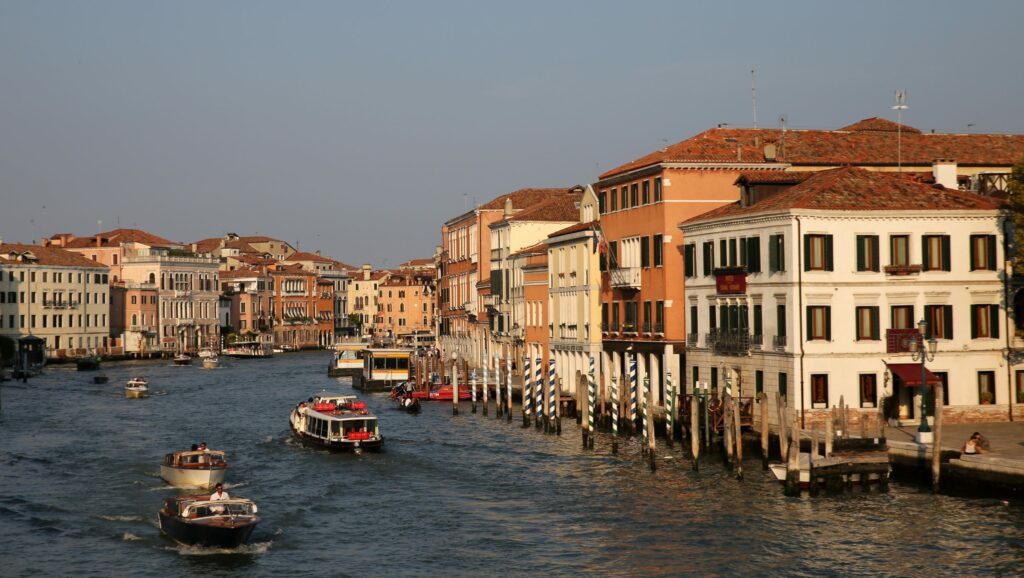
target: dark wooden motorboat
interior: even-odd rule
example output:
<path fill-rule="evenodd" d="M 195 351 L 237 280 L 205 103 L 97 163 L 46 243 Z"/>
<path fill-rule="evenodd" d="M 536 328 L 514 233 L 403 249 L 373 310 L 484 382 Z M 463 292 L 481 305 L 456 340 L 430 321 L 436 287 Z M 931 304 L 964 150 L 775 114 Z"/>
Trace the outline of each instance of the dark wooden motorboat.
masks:
<path fill-rule="evenodd" d="M 209 501 L 210 494 L 202 494 L 167 498 L 159 513 L 160 529 L 175 541 L 185 545 L 219 548 L 235 548 L 247 542 L 259 520 L 256 505 L 250 500 L 234 498 L 218 501 Z"/>
<path fill-rule="evenodd" d="M 93 377 L 93 382 L 96 384 L 106 384 L 109 380 L 108 376 L 104 374 L 98 374 Z"/>
<path fill-rule="evenodd" d="M 98 356 L 90 356 L 77 359 L 76 362 L 76 367 L 78 371 L 94 371 L 100 369 L 101 358 Z"/>
<path fill-rule="evenodd" d="M 173 364 L 181 366 L 190 365 L 192 360 L 190 356 L 186 354 L 178 354 L 173 359 Z"/>

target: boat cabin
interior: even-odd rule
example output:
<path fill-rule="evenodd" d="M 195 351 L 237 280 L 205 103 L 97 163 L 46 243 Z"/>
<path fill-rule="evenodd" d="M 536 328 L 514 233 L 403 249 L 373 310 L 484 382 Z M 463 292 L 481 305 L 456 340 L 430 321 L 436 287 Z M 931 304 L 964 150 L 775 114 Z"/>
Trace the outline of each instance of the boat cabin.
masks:
<path fill-rule="evenodd" d="M 196 519 L 218 516 L 240 517 L 247 516 L 254 516 L 258 511 L 257 507 L 252 501 L 244 499 L 231 499 L 215 501 L 210 501 L 208 495 L 198 495 L 196 496 L 183 496 L 166 499 L 164 507 L 167 513 L 183 518 Z"/>
<path fill-rule="evenodd" d="M 325 440 L 365 440 L 379 436 L 377 417 L 367 412 L 365 402 L 359 401 L 356 396 L 338 395 L 321 395 L 313 397 L 306 415 L 304 429 L 306 434 Z"/>
<path fill-rule="evenodd" d="M 211 467 L 226 467 L 227 463 L 225 451 L 181 451 L 178 452 L 166 454 L 163 465 L 170 467 L 192 469 L 205 469 Z"/>
<path fill-rule="evenodd" d="M 363 381 L 369 384 L 389 384 L 407 381 L 411 378 L 411 358 L 414 353 L 414 349 L 378 349 L 372 348 L 363 350 Z"/>

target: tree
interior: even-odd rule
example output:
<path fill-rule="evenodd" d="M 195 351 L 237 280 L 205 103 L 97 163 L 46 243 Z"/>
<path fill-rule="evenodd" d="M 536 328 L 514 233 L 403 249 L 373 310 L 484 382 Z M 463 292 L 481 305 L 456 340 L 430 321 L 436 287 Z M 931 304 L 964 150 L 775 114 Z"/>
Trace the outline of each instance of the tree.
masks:
<path fill-rule="evenodd" d="M 348 317 L 349 324 L 361 329 L 362 323 L 362 318 L 360 314 L 354 313 L 350 313 Z"/>
<path fill-rule="evenodd" d="M 1010 217 L 1013 228 L 1012 239 L 1012 246 L 1013 272 L 1015 276 L 1024 276 L 1024 157 L 1012 167 L 1008 183 Z"/>

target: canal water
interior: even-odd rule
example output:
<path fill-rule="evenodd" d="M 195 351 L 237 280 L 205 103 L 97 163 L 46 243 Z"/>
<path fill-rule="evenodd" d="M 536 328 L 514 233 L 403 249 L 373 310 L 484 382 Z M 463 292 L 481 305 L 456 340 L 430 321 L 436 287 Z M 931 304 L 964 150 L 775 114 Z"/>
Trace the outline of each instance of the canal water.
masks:
<path fill-rule="evenodd" d="M 858 491 L 834 497 L 786 498 L 753 456 L 742 483 L 711 463 L 695 474 L 679 449 L 661 453 L 656 474 L 647 469 L 635 441 L 627 443 L 612 457 L 608 437 L 599 438 L 595 452 L 581 452 L 578 426 L 568 419 L 561 438 L 521 427 L 521 418 L 509 423 L 471 414 L 468 402 L 454 418 L 449 404 L 427 404 L 420 416 L 393 411 L 382 393 L 367 397 L 387 438 L 384 453 L 359 455 L 331 454 L 299 446 L 290 436 L 286 418 L 293 404 L 319 391 L 350 393 L 347 382 L 326 377 L 327 353 L 299 353 L 262 360 L 225 360 L 218 370 L 169 366 L 162 362 L 108 364 L 109 385 L 91 384 L 92 374 L 54 367 L 27 384 L 4 382 L 0 418 L 0 576 L 50 576 L 295 575 L 322 576 L 473 575 L 800 575 L 861 574 L 907 576 L 1020 574 L 1024 557 L 1024 506 L 996 499 L 937 496 L 915 486 L 893 484 L 888 493 Z M 163 498 L 175 494 L 158 476 L 163 453 L 202 441 L 229 452 L 228 493 L 257 501 L 263 519 L 248 547 L 229 552 L 180 547 L 159 533 L 156 514 Z M 154 396 L 139 400 L 123 398 L 122 383 L 136 374 L 148 377 Z"/>

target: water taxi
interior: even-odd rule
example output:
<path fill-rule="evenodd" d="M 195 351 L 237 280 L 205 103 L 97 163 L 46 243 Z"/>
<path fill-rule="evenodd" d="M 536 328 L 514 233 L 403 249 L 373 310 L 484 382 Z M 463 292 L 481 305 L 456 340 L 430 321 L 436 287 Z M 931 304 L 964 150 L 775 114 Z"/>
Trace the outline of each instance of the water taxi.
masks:
<path fill-rule="evenodd" d="M 293 434 L 305 443 L 333 450 L 344 451 L 381 450 L 384 439 L 380 434 L 377 417 L 367 411 L 365 402 L 359 401 L 355 396 L 327 395 L 322 394 L 300 403 L 292 410 L 290 417 L 290 426 Z"/>
<path fill-rule="evenodd" d="M 161 465 L 161 477 L 173 486 L 184 487 L 213 488 L 217 483 L 223 483 L 228 466 L 225 451 L 207 451 L 195 450 L 193 451 L 182 451 L 166 454 Z"/>
<path fill-rule="evenodd" d="M 368 348 L 362 350 L 363 356 L 363 364 L 362 375 L 358 378 L 353 380 L 353 387 L 367 391 L 390 391 L 394 385 L 412 379 L 412 357 L 414 353 L 414 349 L 404 349 L 390 348 L 386 349 Z"/>
<path fill-rule="evenodd" d="M 125 387 L 125 393 L 126 397 L 133 398 L 143 397 L 147 396 L 149 392 L 148 383 L 143 377 L 135 377 L 128 381 Z"/>
<path fill-rule="evenodd" d="M 360 344 L 340 344 L 335 347 L 334 357 L 328 366 L 328 377 L 348 377 L 357 378 L 362 374 L 363 368 L 363 350 L 366 345 Z"/>
<path fill-rule="evenodd" d="M 168 497 L 159 512 L 160 529 L 173 540 L 184 545 L 223 548 L 235 548 L 247 542 L 259 520 L 256 506 L 251 500 L 235 498 L 215 501 L 211 501 L 209 494 Z"/>
<path fill-rule="evenodd" d="M 173 362 L 175 365 L 182 366 L 190 365 L 192 360 L 190 356 L 186 354 L 180 354 L 173 357 Z"/>
<path fill-rule="evenodd" d="M 203 358 L 202 362 L 203 368 L 208 369 L 214 369 L 219 367 L 219 358 L 215 356 L 207 357 Z"/>

